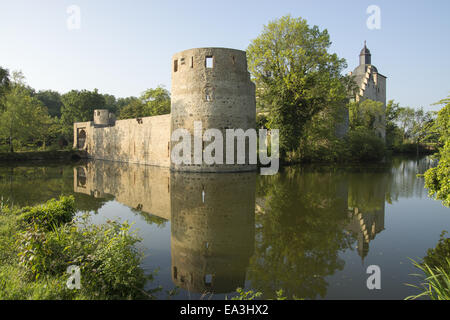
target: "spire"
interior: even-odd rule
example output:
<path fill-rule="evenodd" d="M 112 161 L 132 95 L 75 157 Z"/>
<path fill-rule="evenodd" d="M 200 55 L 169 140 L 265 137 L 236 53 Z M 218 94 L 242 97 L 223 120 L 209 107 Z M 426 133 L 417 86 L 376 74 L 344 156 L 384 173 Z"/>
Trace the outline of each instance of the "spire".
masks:
<path fill-rule="evenodd" d="M 366 41 L 364 41 L 364 46 L 360 53 L 359 58 L 360 56 L 360 65 L 372 64 L 371 63 L 371 54 L 369 49 L 367 48 Z"/>

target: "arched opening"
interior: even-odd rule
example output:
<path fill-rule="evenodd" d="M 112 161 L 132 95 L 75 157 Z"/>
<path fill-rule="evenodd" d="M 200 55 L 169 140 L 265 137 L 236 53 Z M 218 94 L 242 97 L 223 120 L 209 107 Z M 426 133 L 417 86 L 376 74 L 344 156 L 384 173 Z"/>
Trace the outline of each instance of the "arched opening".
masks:
<path fill-rule="evenodd" d="M 77 148 L 79 149 L 83 149 L 85 147 L 86 139 L 86 133 L 84 129 L 80 129 L 78 132 L 77 137 Z"/>

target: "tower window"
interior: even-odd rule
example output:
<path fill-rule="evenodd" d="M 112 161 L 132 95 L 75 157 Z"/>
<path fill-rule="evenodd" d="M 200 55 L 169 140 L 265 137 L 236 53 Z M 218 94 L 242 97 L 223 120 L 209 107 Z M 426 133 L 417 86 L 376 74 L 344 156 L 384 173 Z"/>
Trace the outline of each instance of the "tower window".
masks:
<path fill-rule="evenodd" d="M 206 56 L 205 62 L 206 68 L 211 68 L 212 70 L 213 66 L 213 56 Z"/>
<path fill-rule="evenodd" d="M 178 60 L 174 60 L 174 72 L 177 72 L 178 70 Z"/>
<path fill-rule="evenodd" d="M 181 58 L 180 60 L 180 64 L 183 65 L 185 65 L 185 58 Z"/>
<path fill-rule="evenodd" d="M 193 68 L 194 66 L 194 58 L 192 55 L 190 62 L 190 67 Z"/>

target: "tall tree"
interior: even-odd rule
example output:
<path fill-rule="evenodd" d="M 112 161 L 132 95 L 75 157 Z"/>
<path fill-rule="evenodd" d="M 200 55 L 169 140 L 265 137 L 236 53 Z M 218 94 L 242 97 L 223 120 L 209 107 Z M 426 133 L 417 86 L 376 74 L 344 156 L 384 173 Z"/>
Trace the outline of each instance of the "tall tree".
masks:
<path fill-rule="evenodd" d="M 0 116 L 0 136 L 7 139 L 9 143 L 11 152 L 14 152 L 13 141 L 23 144 L 30 141 L 36 141 L 40 131 L 47 120 L 48 114 L 44 105 L 36 98 L 31 96 L 28 88 L 25 83 L 22 73 L 18 72 L 14 72 L 10 90 L 6 95 L 4 111 Z"/>
<path fill-rule="evenodd" d="M 346 66 L 345 60 L 328 52 L 331 42 L 327 30 L 320 31 L 317 26 L 310 27 L 304 19 L 285 16 L 277 20 L 270 22 L 259 36 L 251 42 L 247 50 L 249 68 L 257 88 L 257 98 L 258 108 L 268 112 L 268 128 L 280 130 L 280 149 L 281 157 L 285 156 L 287 152 L 296 150 L 298 146 L 303 127 L 310 118 L 328 105 L 340 105 L 347 97 L 345 78 L 340 74 Z"/>
<path fill-rule="evenodd" d="M 78 122 L 83 122 L 92 120 L 93 116 L 93 111 L 96 109 L 101 109 L 105 107 L 105 97 L 99 93 L 97 89 L 93 91 L 83 90 L 81 91 L 73 90 L 63 95 L 61 99 L 63 104 L 61 111 L 61 119 L 64 126 L 63 133 L 70 140 L 73 135 L 73 123 Z"/>

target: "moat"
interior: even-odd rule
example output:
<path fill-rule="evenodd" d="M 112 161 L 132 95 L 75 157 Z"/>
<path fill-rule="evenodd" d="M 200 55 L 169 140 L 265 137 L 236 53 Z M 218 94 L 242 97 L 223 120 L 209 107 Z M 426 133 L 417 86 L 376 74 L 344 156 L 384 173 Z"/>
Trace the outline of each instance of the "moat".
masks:
<path fill-rule="evenodd" d="M 79 213 L 91 211 L 94 224 L 114 219 L 131 221 L 143 240 L 140 246 L 145 250 L 144 269 L 148 271 L 158 270 L 151 287 L 162 286 L 159 298 L 167 298 L 166 291 L 179 287 L 178 293 L 172 298 L 200 299 L 207 292 L 214 292 L 213 296 L 206 295 L 206 299 L 221 299 L 232 294 L 238 286 L 263 292 L 265 298 L 273 298 L 279 288 L 283 288 L 285 296 L 311 299 L 401 299 L 418 292 L 404 284 L 418 282 L 409 274 L 418 273 L 408 258 L 419 259 L 425 256 L 427 249 L 435 247 L 443 230 L 450 230 L 450 210 L 427 196 L 423 178 L 416 176 L 427 170 L 433 163 L 429 158 L 412 159 L 397 157 L 387 164 L 328 166 L 297 166 L 285 168 L 275 176 L 261 176 L 256 173 L 238 173 L 204 174 L 173 172 L 164 168 L 99 161 L 82 162 L 70 165 L 54 164 L 22 164 L 0 166 L 0 196 L 10 204 L 21 206 L 38 204 L 60 195 L 74 195 Z M 367 290 L 367 268 L 370 264 L 381 267 L 381 290 Z"/>

